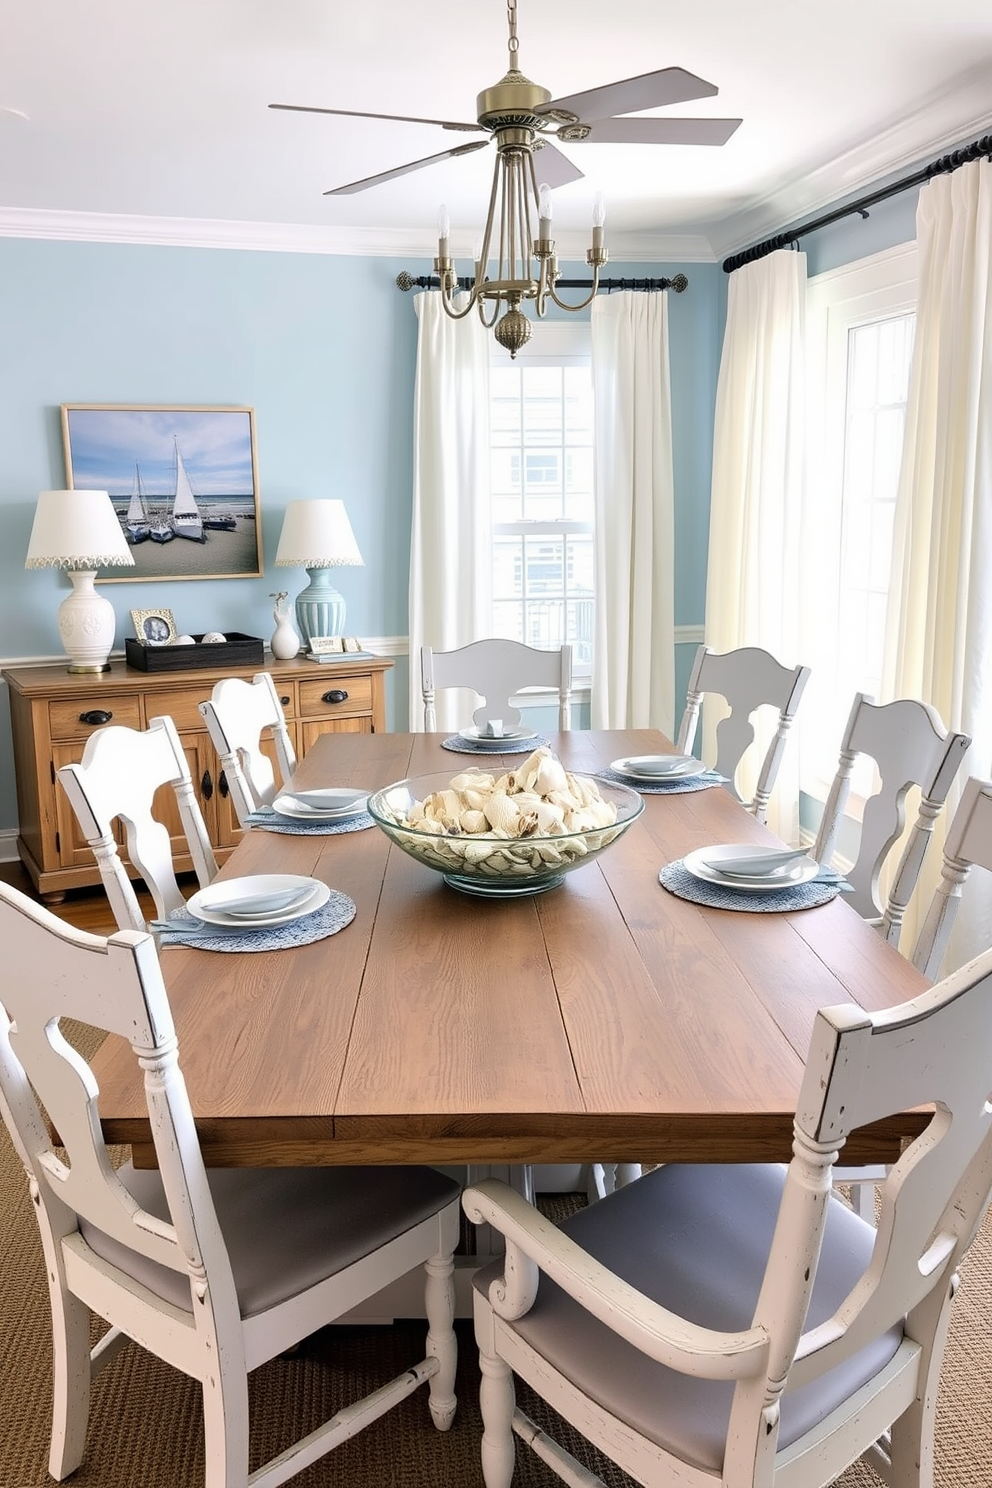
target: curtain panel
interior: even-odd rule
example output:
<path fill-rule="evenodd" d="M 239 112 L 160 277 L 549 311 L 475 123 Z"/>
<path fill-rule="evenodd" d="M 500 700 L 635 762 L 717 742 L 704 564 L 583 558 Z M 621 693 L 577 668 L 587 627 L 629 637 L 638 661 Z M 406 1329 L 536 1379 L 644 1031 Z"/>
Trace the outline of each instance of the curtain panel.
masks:
<path fill-rule="evenodd" d="M 705 619 L 705 643 L 719 654 L 745 646 L 761 647 L 790 667 L 803 662 L 799 581 L 805 436 L 805 325 L 806 257 L 801 252 L 777 251 L 732 273 L 728 288 L 728 310 L 716 400 Z M 786 749 L 768 812 L 768 824 L 787 843 L 799 840 L 799 782 L 797 741 L 793 738 Z M 743 759 L 737 781 L 743 800 L 752 798 L 759 766 L 774 730 L 775 718 L 760 716 L 774 710 L 762 709 L 756 717 L 756 743 Z M 715 759 L 715 730 L 722 713 L 703 701 L 703 755 Z"/>
<path fill-rule="evenodd" d="M 592 727 L 655 727 L 674 737 L 674 492 L 667 294 L 622 292 L 596 297 L 591 308 L 595 444 L 596 575 L 595 649 L 590 711 Z"/>
<path fill-rule="evenodd" d="M 409 723 L 412 731 L 424 731 L 420 660 L 422 644 L 439 651 L 457 648 L 491 634 L 491 537 L 489 447 L 489 337 L 474 311 L 461 320 L 452 320 L 443 309 L 440 292 L 423 292 L 415 297 L 418 331 L 414 418 L 414 473 L 409 596 Z M 474 694 L 447 688 L 437 696 L 437 728 L 456 729 L 475 707 Z"/>
<path fill-rule="evenodd" d="M 885 697 L 919 696 L 937 709 L 945 725 L 970 734 L 974 744 L 934 834 L 904 929 L 904 945 L 912 944 L 939 878 L 946 825 L 968 773 L 990 777 L 992 767 L 992 163 L 981 159 L 933 180 L 921 189 L 918 208 L 919 284 L 916 334 L 896 514 L 886 640 Z M 988 946 L 992 912 L 992 888 L 987 875 L 972 873 L 951 939 L 945 972 Z"/>

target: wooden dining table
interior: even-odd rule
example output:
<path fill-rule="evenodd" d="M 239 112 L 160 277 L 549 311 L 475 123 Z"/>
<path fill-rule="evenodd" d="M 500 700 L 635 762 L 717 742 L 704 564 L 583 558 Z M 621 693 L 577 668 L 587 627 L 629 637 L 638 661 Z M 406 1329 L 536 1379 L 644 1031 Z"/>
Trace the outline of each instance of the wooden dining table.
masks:
<path fill-rule="evenodd" d="M 504 902 L 465 895 L 392 844 L 378 827 L 337 835 L 286 835 L 250 829 L 223 870 L 222 877 L 281 872 L 313 875 L 352 898 L 357 910 L 348 927 L 313 944 L 265 952 L 219 952 L 179 946 L 162 948 L 161 961 L 177 1027 L 180 1059 L 206 1161 L 218 1165 L 401 1163 L 463 1164 L 787 1160 L 806 1050 L 817 1008 L 851 1001 L 872 1012 L 898 1004 L 922 991 L 927 981 L 839 896 L 822 907 L 787 913 L 710 909 L 677 897 L 659 884 L 659 869 L 693 849 L 719 843 L 775 843 L 776 839 L 722 786 L 687 793 L 645 794 L 645 811 L 620 839 L 549 892 Z M 444 771 L 454 775 L 477 761 L 442 748 L 443 735 L 340 733 L 320 736 L 297 768 L 296 787 L 350 786 L 373 790 L 403 779 Z M 140 1072 L 127 1044 L 111 1037 L 95 1057 L 101 1119 L 109 1141 L 131 1144 L 137 1164 L 153 1162 Z M 622 756 L 671 751 L 671 743 L 656 731 L 591 731 L 546 735 L 568 770 L 592 774 Z M 921 1112 L 906 1112 L 853 1134 L 844 1162 L 889 1162 L 926 1121 Z M 526 756 L 499 756 L 508 769 Z"/>

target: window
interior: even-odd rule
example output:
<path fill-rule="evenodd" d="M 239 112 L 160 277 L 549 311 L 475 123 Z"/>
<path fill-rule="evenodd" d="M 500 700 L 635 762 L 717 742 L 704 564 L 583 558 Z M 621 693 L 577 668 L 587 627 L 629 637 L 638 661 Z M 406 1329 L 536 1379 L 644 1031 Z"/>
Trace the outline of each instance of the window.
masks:
<path fill-rule="evenodd" d="M 594 589 L 593 418 L 589 325 L 536 324 L 532 341 L 511 361 L 499 347 L 493 353 L 490 390 L 491 497 L 493 524 L 493 635 L 548 649 L 571 643 L 575 675 L 590 674 L 592 659 Z"/>
<path fill-rule="evenodd" d="M 856 691 L 880 698 L 896 496 L 898 486 L 915 325 L 916 253 L 912 243 L 811 280 L 808 299 L 809 393 L 809 474 L 804 525 L 804 582 L 816 604 L 810 623 L 812 675 L 801 728 L 803 782 L 819 796 L 836 769 L 841 732 Z M 862 795 L 872 791 L 870 768 L 853 782 Z"/>

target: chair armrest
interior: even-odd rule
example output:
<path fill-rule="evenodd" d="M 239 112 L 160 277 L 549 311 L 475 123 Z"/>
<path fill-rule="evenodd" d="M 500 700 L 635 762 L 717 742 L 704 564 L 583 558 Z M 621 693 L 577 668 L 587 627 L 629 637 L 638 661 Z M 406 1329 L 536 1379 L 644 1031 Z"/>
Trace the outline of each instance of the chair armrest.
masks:
<path fill-rule="evenodd" d="M 769 1345 L 767 1332 L 759 1327 L 732 1333 L 703 1328 L 655 1303 L 586 1252 L 505 1183 L 487 1178 L 463 1193 L 463 1208 L 472 1223 L 488 1222 L 507 1239 L 507 1270 L 519 1269 L 518 1249 L 591 1314 L 650 1358 L 684 1374 L 711 1379 L 731 1380 L 756 1375 L 764 1369 Z M 514 1309 L 500 1308 L 499 1281 L 490 1290 L 490 1303 L 497 1315 L 509 1316 Z"/>

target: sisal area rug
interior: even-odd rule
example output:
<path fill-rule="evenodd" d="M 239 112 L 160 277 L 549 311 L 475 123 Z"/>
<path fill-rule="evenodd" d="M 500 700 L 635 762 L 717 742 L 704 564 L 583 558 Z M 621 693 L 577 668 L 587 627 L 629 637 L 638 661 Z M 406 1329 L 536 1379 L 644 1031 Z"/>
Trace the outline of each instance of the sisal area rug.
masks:
<path fill-rule="evenodd" d="M 51 1366 L 49 1313 L 40 1246 L 22 1172 L 4 1128 L 0 1127 L 0 1488 L 46 1488 Z M 102 1374 L 94 1387 L 86 1458 L 71 1482 L 78 1488 L 201 1488 L 204 1472 L 199 1387 L 131 1344 Z M 296 1355 L 272 1361 L 252 1376 L 253 1467 L 352 1399 L 366 1393 L 422 1356 L 424 1323 L 401 1322 L 390 1328 L 329 1328 L 307 1340 Z M 458 1412 L 452 1431 L 442 1435 L 431 1425 L 424 1389 L 292 1481 L 299 1488 L 482 1488 L 479 1460 L 478 1371 L 470 1323 L 459 1323 Z M 954 1311 L 939 1403 L 936 1488 L 987 1488 L 992 1482 L 992 1222 L 987 1222 L 965 1265 Z M 614 1488 L 628 1488 L 629 1480 L 590 1450 L 521 1388 L 520 1403 Z M 560 1482 L 531 1452 L 520 1447 L 514 1488 L 552 1488 Z M 856 1464 L 838 1481 L 841 1488 L 878 1488 L 879 1480 L 868 1468 Z"/>

